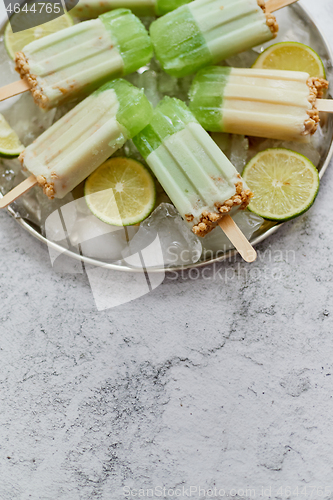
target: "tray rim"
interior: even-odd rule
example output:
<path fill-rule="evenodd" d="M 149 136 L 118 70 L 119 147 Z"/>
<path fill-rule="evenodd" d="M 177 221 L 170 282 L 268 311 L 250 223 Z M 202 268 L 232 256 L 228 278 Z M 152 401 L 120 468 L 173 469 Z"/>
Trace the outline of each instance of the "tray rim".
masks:
<path fill-rule="evenodd" d="M 34 237 L 60 254 L 68 256 L 74 259 L 85 263 L 89 265 L 122 272 L 133 273 L 143 273 L 144 269 L 132 268 L 124 265 L 120 265 L 104 262 L 75 253 L 49 240 L 32 227 L 25 219 L 18 217 L 13 209 L 9 206 L 6 211 L 15 219 L 17 223 Z M 214 264 L 220 263 L 233 258 L 239 253 L 235 250 L 230 250 L 221 256 L 212 259 L 208 261 L 199 262 L 184 266 L 156 268 L 149 268 L 145 269 L 150 273 L 164 273 L 185 271 L 194 268 L 200 268 Z M 331 61 L 333 61 L 333 50 L 321 28 L 313 19 L 307 8 L 299 3 L 291 7 L 300 9 L 307 18 L 318 30 Z M 277 232 L 287 222 L 276 225 L 250 241 L 252 245 L 256 246 Z M 331 142 L 326 159 L 319 173 L 320 180 L 323 177 L 333 157 L 333 136 Z M 0 20 L 0 30 L 2 30 L 7 21 L 6 19 Z"/>

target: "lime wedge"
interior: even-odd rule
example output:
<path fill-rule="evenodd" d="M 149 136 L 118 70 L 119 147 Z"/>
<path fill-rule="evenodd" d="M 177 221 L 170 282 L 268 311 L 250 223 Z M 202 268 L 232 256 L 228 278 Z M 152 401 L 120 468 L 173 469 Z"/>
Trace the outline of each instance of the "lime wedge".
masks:
<path fill-rule="evenodd" d="M 308 46 L 298 42 L 280 42 L 269 47 L 258 57 L 252 68 L 267 69 L 284 70 L 301 71 L 309 73 L 311 77 L 325 78 L 326 75 L 323 63 L 319 55 L 312 49 Z"/>
<path fill-rule="evenodd" d="M 33 41 L 44 37 L 48 35 L 69 27 L 73 25 L 74 21 L 70 15 L 66 14 L 44 24 L 15 33 L 13 33 L 10 23 L 8 22 L 6 26 L 4 36 L 5 46 L 9 56 L 13 59 L 16 52 L 20 51 L 28 44 Z M 14 14 L 12 18 L 16 15 Z"/>
<path fill-rule="evenodd" d="M 16 133 L 12 129 L 7 122 L 4 117 L 0 113 L 0 157 L 13 158 L 19 156 L 24 149 L 24 147 L 21 143 Z"/>
<path fill-rule="evenodd" d="M 296 217 L 307 211 L 314 202 L 319 190 L 319 174 L 312 162 L 302 155 L 287 149 L 278 148 L 266 150 L 257 154 L 246 166 L 242 175 L 244 180 L 253 192 L 254 196 L 249 205 L 249 210 L 266 219 L 277 221 L 285 221 Z"/>
<path fill-rule="evenodd" d="M 137 224 L 148 217 L 154 208 L 156 196 L 155 183 L 153 177 L 145 167 L 137 161 L 132 159 L 121 157 L 117 157 L 108 160 L 103 164 L 92 174 L 87 179 L 85 185 L 85 197 L 87 205 L 93 214 L 105 223 L 118 226 L 127 226 Z"/>

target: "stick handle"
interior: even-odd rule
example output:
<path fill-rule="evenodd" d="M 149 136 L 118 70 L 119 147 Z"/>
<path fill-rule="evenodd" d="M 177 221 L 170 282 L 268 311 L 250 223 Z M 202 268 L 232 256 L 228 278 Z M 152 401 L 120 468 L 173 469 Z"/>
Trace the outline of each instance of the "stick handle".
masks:
<path fill-rule="evenodd" d="M 245 261 L 250 263 L 255 261 L 257 257 L 257 254 L 255 250 L 231 217 L 229 215 L 225 215 L 219 224 L 220 227 L 224 232 L 228 238 L 235 247 Z"/>
<path fill-rule="evenodd" d="M 37 180 L 35 176 L 31 175 L 30 177 L 25 180 L 13 189 L 2 198 L 0 200 L 0 209 L 7 207 L 9 205 L 22 195 L 28 191 L 37 184 Z"/>
<path fill-rule="evenodd" d="M 265 9 L 267 13 L 272 13 L 278 10 L 294 3 L 298 1 L 299 0 L 268 0 L 265 5 Z"/>
<path fill-rule="evenodd" d="M 317 99 L 316 104 L 316 106 L 319 112 L 320 111 L 329 113 L 333 113 L 333 99 Z"/>
<path fill-rule="evenodd" d="M 1 88 L 0 89 L 0 101 L 6 100 L 6 99 L 25 92 L 31 89 L 29 85 L 26 81 L 22 80 L 18 80 L 18 81 L 5 86 Z"/>

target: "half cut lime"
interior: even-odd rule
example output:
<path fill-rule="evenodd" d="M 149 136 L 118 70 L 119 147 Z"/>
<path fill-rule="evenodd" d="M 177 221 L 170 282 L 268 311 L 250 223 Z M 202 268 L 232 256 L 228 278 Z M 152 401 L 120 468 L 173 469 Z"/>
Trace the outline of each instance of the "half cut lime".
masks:
<path fill-rule="evenodd" d="M 110 159 L 103 164 L 92 174 L 87 178 L 85 185 L 85 197 L 87 205 L 94 215 L 104 222 L 112 225 L 121 226 L 126 226 L 138 224 L 149 216 L 153 209 L 155 204 L 156 195 L 154 179 L 148 170 L 139 162 L 132 159 L 120 157 Z"/>
<path fill-rule="evenodd" d="M 324 65 L 320 57 L 313 49 L 308 46 L 298 42 L 280 42 L 269 47 L 258 57 L 253 66 L 253 68 L 277 70 L 281 70 L 302 71 L 310 74 L 311 77 L 325 78 L 326 75 Z"/>
<path fill-rule="evenodd" d="M 306 212 L 313 204 L 318 193 L 320 181 L 318 171 L 311 161 L 302 155 L 287 149 L 278 148 L 266 150 L 257 154 L 246 166 L 243 172 L 243 178 L 255 195 L 249 205 L 248 209 L 267 220 L 282 221 L 292 219 Z"/>
<path fill-rule="evenodd" d="M 21 143 L 16 133 L 10 126 L 2 115 L 0 113 L 0 157 L 11 158 L 17 157 L 24 150 L 24 146 Z"/>

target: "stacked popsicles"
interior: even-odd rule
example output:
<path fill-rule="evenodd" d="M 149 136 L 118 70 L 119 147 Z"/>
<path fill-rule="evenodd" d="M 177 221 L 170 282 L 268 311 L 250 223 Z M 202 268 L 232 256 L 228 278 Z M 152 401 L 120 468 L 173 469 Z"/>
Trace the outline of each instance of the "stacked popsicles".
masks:
<path fill-rule="evenodd" d="M 218 225 L 226 215 L 247 207 L 252 194 L 237 171 L 205 130 L 226 132 L 287 140 L 306 140 L 317 128 L 320 117 L 315 103 L 329 85 L 325 80 L 312 78 L 307 73 L 218 67 L 210 66 L 237 53 L 273 39 L 279 29 L 275 17 L 267 11 L 264 0 L 110 0 L 85 0 L 74 7 L 73 13 L 81 18 L 94 18 L 29 44 L 15 58 L 18 72 L 29 84 L 36 103 L 46 110 L 78 96 L 93 93 L 52 126 L 21 154 L 22 165 L 36 177 L 38 183 L 50 198 L 62 198 L 83 180 L 130 138 L 134 138 L 134 143 L 183 217 L 196 235 L 203 237 Z M 166 96 L 154 110 L 142 91 L 122 79 L 108 80 L 134 72 L 152 59 L 152 44 L 163 69 L 172 76 L 181 77 L 200 70 L 193 83 L 190 93 L 190 109 L 181 101 Z M 151 41 L 141 21 L 127 8 L 103 12 L 125 5 L 139 15 L 164 15 L 150 26 Z"/>

